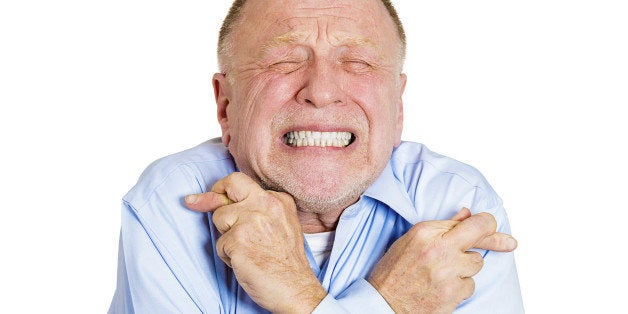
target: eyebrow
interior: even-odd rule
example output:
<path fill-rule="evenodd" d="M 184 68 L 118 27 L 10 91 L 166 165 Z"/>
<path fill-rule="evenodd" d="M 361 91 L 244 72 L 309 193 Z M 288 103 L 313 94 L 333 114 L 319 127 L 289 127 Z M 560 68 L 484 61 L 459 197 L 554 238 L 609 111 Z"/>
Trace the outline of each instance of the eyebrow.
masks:
<path fill-rule="evenodd" d="M 335 36 L 334 39 L 335 39 L 341 44 L 339 45 L 352 46 L 361 47 L 365 46 L 374 48 L 378 48 L 370 38 L 366 37 L 362 37 L 342 36 Z"/>
<path fill-rule="evenodd" d="M 262 55 L 266 54 L 271 50 L 275 48 L 283 46 L 289 44 L 293 44 L 298 42 L 304 37 L 303 34 L 293 33 L 295 32 L 289 32 L 273 38 L 266 42 L 261 46 L 260 52 Z"/>

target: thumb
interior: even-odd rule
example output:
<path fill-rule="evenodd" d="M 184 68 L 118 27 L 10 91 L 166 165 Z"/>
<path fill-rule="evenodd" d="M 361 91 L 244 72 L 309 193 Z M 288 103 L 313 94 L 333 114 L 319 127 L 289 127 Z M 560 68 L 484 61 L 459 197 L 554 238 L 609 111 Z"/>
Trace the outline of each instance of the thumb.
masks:
<path fill-rule="evenodd" d="M 518 243 L 516 239 L 510 235 L 502 233 L 497 232 L 484 238 L 472 246 L 475 248 L 485 250 L 490 250 L 500 252 L 510 252 L 516 249 L 518 245 Z"/>
<path fill-rule="evenodd" d="M 185 199 L 186 206 L 190 209 L 194 211 L 201 212 L 212 212 L 216 209 L 220 207 L 234 203 L 232 200 L 231 200 L 224 194 L 216 193 L 211 191 L 199 194 L 191 194 L 186 196 Z"/>

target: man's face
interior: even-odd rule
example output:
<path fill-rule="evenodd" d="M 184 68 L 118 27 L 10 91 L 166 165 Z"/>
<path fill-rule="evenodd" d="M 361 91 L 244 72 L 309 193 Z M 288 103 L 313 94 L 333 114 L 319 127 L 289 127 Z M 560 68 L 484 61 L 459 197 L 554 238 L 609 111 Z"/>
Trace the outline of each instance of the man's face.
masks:
<path fill-rule="evenodd" d="M 226 58 L 225 75 L 217 74 L 214 78 L 219 120 L 223 131 L 223 138 L 241 171 L 258 180 L 264 187 L 292 194 L 301 210 L 322 214 L 343 209 L 356 201 L 361 193 L 378 177 L 388 161 L 394 146 L 399 144 L 402 127 L 402 94 L 406 76 L 401 73 L 401 49 L 396 27 L 380 0 L 349 0 L 345 1 L 297 0 L 270 1 L 266 0 L 249 0 L 230 38 L 231 52 Z"/>

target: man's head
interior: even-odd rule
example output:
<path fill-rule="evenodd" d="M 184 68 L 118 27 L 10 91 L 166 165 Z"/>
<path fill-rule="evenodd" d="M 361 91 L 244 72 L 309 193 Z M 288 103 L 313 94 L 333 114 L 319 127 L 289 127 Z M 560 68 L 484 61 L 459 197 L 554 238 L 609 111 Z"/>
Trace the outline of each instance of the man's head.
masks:
<path fill-rule="evenodd" d="M 230 53 L 233 48 L 232 41 L 229 40 L 229 36 L 240 20 L 242 9 L 247 0 L 235 0 L 232 5 L 227 15 L 224 20 L 219 33 L 217 54 L 220 69 L 223 73 L 226 71 L 225 67 L 229 57 Z M 406 38 L 405 31 L 396 11 L 390 0 L 381 0 L 382 3 L 396 26 L 401 46 L 402 62 L 405 57 L 406 49 Z"/>
<path fill-rule="evenodd" d="M 214 88 L 223 138 L 241 171 L 256 179 L 265 187 L 292 194 L 301 210 L 323 213 L 340 210 L 356 201 L 359 196 L 380 174 L 386 165 L 394 146 L 399 144 L 403 119 L 401 98 L 405 84 L 405 75 L 401 73 L 405 44 L 403 31 L 389 2 L 378 0 L 252 0 L 244 1 L 236 0 L 221 31 L 219 60 L 222 73 L 214 75 Z"/>

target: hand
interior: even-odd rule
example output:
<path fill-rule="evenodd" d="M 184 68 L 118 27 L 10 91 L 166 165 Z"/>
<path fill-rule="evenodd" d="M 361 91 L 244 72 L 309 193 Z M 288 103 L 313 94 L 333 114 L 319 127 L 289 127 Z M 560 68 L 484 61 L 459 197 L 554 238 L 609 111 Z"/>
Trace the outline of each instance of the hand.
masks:
<path fill-rule="evenodd" d="M 233 173 L 215 183 L 210 192 L 186 196 L 186 205 L 193 210 L 203 212 L 213 212 L 212 219 L 218 231 L 222 234 L 216 243 L 217 253 L 222 260 L 233 269 L 239 284 L 257 304 L 272 312 L 287 312 L 291 313 L 304 312 L 310 313 L 327 294 L 310 268 L 305 252 L 302 232 L 293 198 L 287 194 L 263 189 L 249 177 L 242 173 Z"/>
<path fill-rule="evenodd" d="M 396 313 L 452 313 L 461 302 L 473 294 L 475 287 L 472 277 L 480 271 L 483 265 L 483 258 L 479 253 L 467 251 L 472 248 L 505 252 L 514 250 L 517 245 L 516 240 L 508 235 L 496 232 L 496 222 L 493 216 L 487 213 L 480 213 L 472 216 L 468 209 L 464 208 L 450 220 L 421 222 L 415 225 L 404 235 L 395 242 L 374 268 L 368 280 L 380 293 Z"/>

